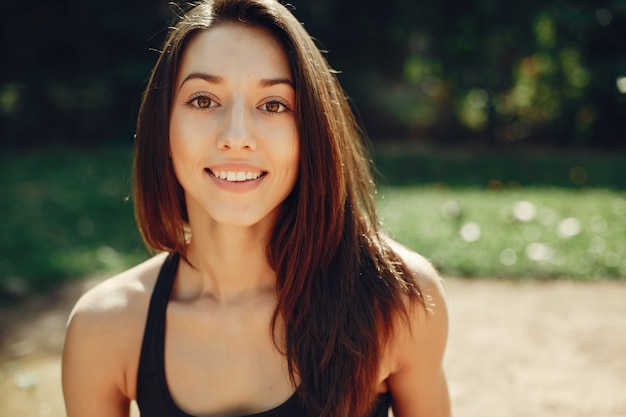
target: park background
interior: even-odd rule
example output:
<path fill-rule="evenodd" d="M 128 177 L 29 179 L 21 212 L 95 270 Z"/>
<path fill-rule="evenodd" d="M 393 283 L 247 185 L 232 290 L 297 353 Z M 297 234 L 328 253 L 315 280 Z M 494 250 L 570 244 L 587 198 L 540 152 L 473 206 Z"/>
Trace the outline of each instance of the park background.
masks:
<path fill-rule="evenodd" d="M 293 12 L 324 49 L 367 133 L 377 170 L 379 211 L 391 235 L 430 258 L 444 276 L 452 278 L 452 288 L 473 283 L 488 293 L 499 294 L 482 283 L 523 285 L 515 288 L 522 295 L 529 285 L 557 285 L 585 282 L 585 293 L 609 284 L 613 295 L 623 293 L 626 270 L 626 1 L 566 0 L 386 1 L 292 0 Z M 13 389 L 34 393 L 38 388 L 13 367 L 35 350 L 15 327 L 31 325 L 16 319 L 35 309 L 43 317 L 64 288 L 108 276 L 149 256 L 135 229 L 132 209 L 131 174 L 134 125 L 142 91 L 174 15 L 182 11 L 165 0 L 103 1 L 4 1 L 0 6 L 2 58 L 0 68 L 0 319 L 0 342 L 8 359 L 0 369 L 0 398 L 8 398 Z M 613 415 L 626 415 L 626 404 L 605 401 Z M 468 306 L 463 315 L 486 319 L 479 306 Z M 615 340 L 607 355 L 625 369 L 623 353 L 615 359 Z M 594 415 L 565 408 L 564 415 Z M 626 313 L 622 308 L 616 316 L 622 321 Z"/>

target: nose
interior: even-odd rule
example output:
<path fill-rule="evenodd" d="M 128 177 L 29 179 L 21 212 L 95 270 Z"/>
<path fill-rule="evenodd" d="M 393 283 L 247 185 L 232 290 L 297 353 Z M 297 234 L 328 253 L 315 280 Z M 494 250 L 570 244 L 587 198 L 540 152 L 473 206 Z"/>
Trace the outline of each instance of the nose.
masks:
<path fill-rule="evenodd" d="M 223 128 L 218 137 L 217 145 L 219 149 L 226 150 L 252 150 L 256 149 L 256 142 L 252 134 L 252 130 L 243 103 L 235 103 L 231 108 L 226 110 L 224 117 Z"/>

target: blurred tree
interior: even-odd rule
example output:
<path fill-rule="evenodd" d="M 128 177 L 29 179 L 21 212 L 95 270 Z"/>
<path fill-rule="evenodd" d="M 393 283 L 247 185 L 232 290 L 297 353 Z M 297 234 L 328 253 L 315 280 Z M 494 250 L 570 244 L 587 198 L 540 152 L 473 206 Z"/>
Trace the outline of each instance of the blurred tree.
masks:
<path fill-rule="evenodd" d="M 513 144 L 626 148 L 626 87 L 619 89 L 615 81 L 626 74 L 626 0 L 550 0 L 542 2 L 485 0 L 436 2 L 352 0 L 290 0 L 295 14 L 328 53 L 328 57 L 361 115 L 365 126 L 373 139 L 401 139 L 430 140 L 435 143 L 461 143 L 506 146 Z M 0 45 L 5 54 L 0 71 L 0 132 L 3 144 L 25 146 L 33 144 L 67 142 L 85 144 L 131 140 L 136 112 L 142 88 L 157 55 L 150 50 L 159 48 L 172 15 L 168 0 L 103 1 L 60 0 L 54 3 L 35 0 L 28 2 L 4 2 L 0 7 L 2 23 Z"/>
<path fill-rule="evenodd" d="M 26 146 L 51 143 L 68 142 L 87 146 L 113 140 L 131 142 L 136 108 L 143 84 L 157 55 L 148 48 L 157 48 L 163 39 L 159 36 L 169 17 L 166 2 L 150 0 L 118 1 L 97 1 L 59 0 L 53 1 L 3 2 L 0 9 L 2 24 L 0 43 L 4 56 L 0 74 L 0 117 L 3 144 Z"/>
<path fill-rule="evenodd" d="M 626 0 L 589 2 L 578 0 L 555 0 L 543 2 L 479 0 L 417 3 L 411 0 L 391 0 L 387 2 L 361 1 L 358 6 L 328 0 L 308 1 L 294 1 L 296 13 L 330 50 L 330 61 L 343 73 L 344 84 L 362 112 L 365 125 L 375 137 L 392 137 L 396 135 L 430 138 L 436 142 L 463 142 L 494 144 L 528 143 L 561 146 L 626 147 L 626 94 L 616 88 L 617 77 L 626 74 Z"/>

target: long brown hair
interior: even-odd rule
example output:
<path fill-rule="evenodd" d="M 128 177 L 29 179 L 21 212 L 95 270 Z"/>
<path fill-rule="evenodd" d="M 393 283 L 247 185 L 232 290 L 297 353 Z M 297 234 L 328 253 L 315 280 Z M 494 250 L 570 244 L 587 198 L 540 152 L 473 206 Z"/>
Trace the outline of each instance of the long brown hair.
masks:
<path fill-rule="evenodd" d="M 418 286 L 404 265 L 382 238 L 374 206 L 374 185 L 358 127 L 343 91 L 330 67 L 304 28 L 285 7 L 273 0 L 208 0 L 198 4 L 183 15 L 171 30 L 148 83 L 138 117 L 134 167 L 136 216 L 139 228 L 146 243 L 151 249 L 177 252 L 185 256 L 185 224 L 187 217 L 183 190 L 176 178 L 168 155 L 169 143 L 168 130 L 174 83 L 183 51 L 195 33 L 221 22 L 231 22 L 250 25 L 268 30 L 282 46 L 289 61 L 296 93 L 295 111 L 300 143 L 300 169 L 297 184 L 284 202 L 267 249 L 268 258 L 276 272 L 278 302 L 272 323 L 272 334 L 276 335 L 278 317 L 285 326 L 285 352 L 292 380 L 311 415 L 326 417 L 366 416 L 374 403 L 381 355 L 397 317 L 407 317 L 407 298 L 424 303 Z"/>

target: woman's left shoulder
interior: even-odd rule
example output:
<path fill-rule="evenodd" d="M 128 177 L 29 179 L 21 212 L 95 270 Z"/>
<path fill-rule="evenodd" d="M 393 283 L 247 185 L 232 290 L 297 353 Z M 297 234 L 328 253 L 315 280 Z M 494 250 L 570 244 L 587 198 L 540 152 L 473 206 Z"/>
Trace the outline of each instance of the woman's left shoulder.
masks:
<path fill-rule="evenodd" d="M 387 342 L 387 376 L 385 380 L 393 398 L 394 414 L 398 416 L 424 415 L 450 417 L 450 405 L 446 379 L 443 369 L 443 359 L 447 342 L 448 330 L 448 311 L 441 277 L 433 266 L 426 258 L 398 243 L 389 239 L 388 245 L 405 265 L 418 287 L 421 297 L 405 297 L 407 305 L 406 316 L 400 315 L 398 324 L 394 329 L 392 336 Z"/>
<path fill-rule="evenodd" d="M 411 278 L 416 282 L 421 292 L 425 297 L 428 293 L 432 296 L 434 291 L 439 297 L 443 297 L 443 292 L 442 279 L 438 272 L 431 262 L 423 256 L 390 238 L 386 238 L 386 242 L 392 250 L 400 259 L 405 265 L 412 276 Z"/>
<path fill-rule="evenodd" d="M 417 287 L 420 296 L 416 297 L 407 294 L 405 298 L 407 316 L 399 315 L 400 324 L 395 328 L 394 343 L 397 347 L 403 345 L 405 353 L 412 355 L 412 351 L 416 349 L 443 349 L 446 343 L 448 331 L 448 310 L 446 297 L 443 284 L 443 280 L 431 262 L 421 255 L 399 243 L 387 238 L 387 242 L 389 246 L 405 265 Z"/>

